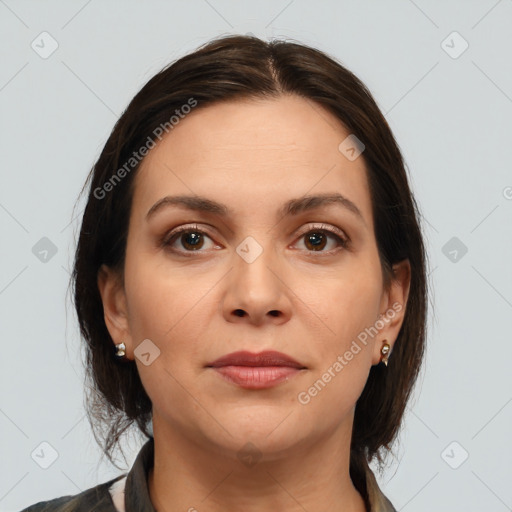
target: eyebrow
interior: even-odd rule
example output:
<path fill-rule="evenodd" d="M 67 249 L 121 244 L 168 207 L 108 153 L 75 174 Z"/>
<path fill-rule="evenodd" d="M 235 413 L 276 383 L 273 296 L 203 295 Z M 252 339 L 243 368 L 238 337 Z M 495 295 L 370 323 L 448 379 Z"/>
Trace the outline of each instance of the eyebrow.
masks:
<path fill-rule="evenodd" d="M 329 205 L 336 205 L 345 209 L 353 214 L 366 225 L 364 218 L 361 212 L 354 202 L 339 193 L 328 194 L 310 195 L 292 199 L 288 201 L 282 206 L 278 212 L 278 217 L 295 216 L 301 213 Z M 214 214 L 224 218 L 234 213 L 225 205 L 201 196 L 177 195 L 179 196 L 166 196 L 156 202 L 149 210 L 146 215 L 147 222 L 152 216 L 165 207 L 172 206 L 182 207 L 192 211 L 204 212 Z"/>

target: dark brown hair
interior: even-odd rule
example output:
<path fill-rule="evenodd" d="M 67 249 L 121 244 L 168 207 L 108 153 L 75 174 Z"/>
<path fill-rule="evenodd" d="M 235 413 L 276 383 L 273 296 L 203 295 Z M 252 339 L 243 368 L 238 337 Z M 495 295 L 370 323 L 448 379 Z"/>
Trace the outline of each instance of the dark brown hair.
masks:
<path fill-rule="evenodd" d="M 135 423 L 143 435 L 151 437 L 150 425 L 152 404 L 142 385 L 134 361 L 122 365 L 114 356 L 114 343 L 105 324 L 102 303 L 97 284 L 98 271 L 103 263 L 123 273 L 125 252 L 134 179 L 139 163 L 130 160 L 154 135 L 158 126 L 169 126 L 170 117 L 192 98 L 200 109 L 218 102 L 249 98 L 277 98 L 282 95 L 297 95 L 324 107 L 366 146 L 363 154 L 371 196 L 376 239 L 381 263 L 384 287 L 388 288 L 393 278 L 392 265 L 408 258 L 411 266 L 411 283 L 405 317 L 387 367 L 381 364 L 372 367 L 365 387 L 356 405 L 351 448 L 350 474 L 355 486 L 367 501 L 364 468 L 374 457 L 382 464 L 382 451 L 388 451 L 399 430 L 406 405 L 420 369 L 425 347 L 427 302 L 426 257 L 419 221 L 419 211 L 409 186 L 402 156 L 388 124 L 365 85 L 353 74 L 326 53 L 298 43 L 277 40 L 266 42 L 254 37 L 236 35 L 216 39 L 171 64 L 156 75 L 138 92 L 117 122 L 87 180 L 81 193 L 90 185 L 76 252 L 72 277 L 74 300 L 82 335 L 85 341 L 87 388 L 86 402 L 88 418 L 96 439 L 113 464 L 112 452 L 122 434 Z M 123 179 L 112 181 L 115 174 Z"/>

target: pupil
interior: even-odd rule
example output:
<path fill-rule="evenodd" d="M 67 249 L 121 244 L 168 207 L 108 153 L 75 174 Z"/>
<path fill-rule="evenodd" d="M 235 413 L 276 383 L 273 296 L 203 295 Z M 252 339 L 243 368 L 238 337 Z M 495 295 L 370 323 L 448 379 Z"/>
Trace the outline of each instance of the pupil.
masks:
<path fill-rule="evenodd" d="M 309 243 L 310 243 L 315 247 L 319 247 L 325 245 L 325 238 L 323 234 L 319 233 L 315 233 L 307 236 L 309 237 L 307 237 Z"/>
<path fill-rule="evenodd" d="M 185 235 L 185 244 L 188 245 L 192 246 L 196 248 L 198 247 L 201 241 L 201 235 L 196 233 L 189 233 Z"/>

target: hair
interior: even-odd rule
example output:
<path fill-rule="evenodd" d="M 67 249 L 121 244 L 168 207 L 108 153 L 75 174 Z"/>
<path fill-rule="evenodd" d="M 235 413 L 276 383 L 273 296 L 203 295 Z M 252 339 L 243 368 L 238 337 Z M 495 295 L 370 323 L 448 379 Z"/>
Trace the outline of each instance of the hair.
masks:
<path fill-rule="evenodd" d="M 420 370 L 425 348 L 427 301 L 426 255 L 419 223 L 419 210 L 409 186 L 401 152 L 388 124 L 368 89 L 355 75 L 326 53 L 298 43 L 281 40 L 263 41 L 256 37 L 231 35 L 215 39 L 169 65 L 152 77 L 134 97 L 115 125 L 81 192 L 89 186 L 72 272 L 73 295 L 86 355 L 86 411 L 95 437 L 103 452 L 114 465 L 112 453 L 121 435 L 134 425 L 148 438 L 152 437 L 151 425 L 152 403 L 141 382 L 135 362 L 121 363 L 114 355 L 114 343 L 105 324 L 102 301 L 97 284 L 98 271 L 103 264 L 119 272 L 122 278 L 135 176 L 142 160 L 134 157 L 144 145 L 148 146 L 161 126 L 169 133 L 171 116 L 185 105 L 197 102 L 196 110 L 221 102 L 245 99 L 278 99 L 284 95 L 295 95 L 322 106 L 339 120 L 346 129 L 364 143 L 363 159 L 366 165 L 376 239 L 382 271 L 384 287 L 388 289 L 394 278 L 392 265 L 408 258 L 411 269 L 410 289 L 404 319 L 387 367 L 381 364 L 372 366 L 365 386 L 356 404 L 351 444 L 350 473 L 354 485 L 367 502 L 365 472 L 374 458 L 382 465 L 382 452 L 389 452 L 399 430 L 407 403 Z"/>

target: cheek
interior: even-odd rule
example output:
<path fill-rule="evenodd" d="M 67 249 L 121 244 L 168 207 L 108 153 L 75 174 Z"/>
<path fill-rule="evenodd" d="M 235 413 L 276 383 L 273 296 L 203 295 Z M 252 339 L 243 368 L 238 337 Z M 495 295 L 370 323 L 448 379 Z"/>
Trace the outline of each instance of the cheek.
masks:
<path fill-rule="evenodd" d="M 188 370 L 192 360 L 202 365 L 205 355 L 201 351 L 201 345 L 211 331 L 212 317 L 218 311 L 218 304 L 211 290 L 222 275 L 215 272 L 184 271 L 182 267 L 167 265 L 159 258 L 151 258 L 149 254 L 140 253 L 126 260 L 125 273 L 125 284 L 128 303 L 130 332 L 135 346 L 145 339 L 150 339 L 160 350 L 160 362 L 173 372 L 182 374 Z M 180 364 L 184 360 L 188 364 Z"/>
<path fill-rule="evenodd" d="M 130 250 L 130 246 L 128 246 L 125 268 L 125 285 L 129 311 L 131 328 L 140 335 L 150 337 L 150 334 L 158 338 L 168 331 L 191 311 L 194 305 L 205 292 L 196 280 L 187 279 L 187 274 L 178 267 L 174 268 L 170 265 L 166 265 L 163 259 L 147 252 Z"/>
<path fill-rule="evenodd" d="M 297 400 L 302 407 L 306 418 L 323 418 L 323 425 L 317 425 L 318 431 L 328 424 L 337 424 L 345 418 L 355 406 L 366 384 L 371 366 L 368 356 L 370 350 L 362 345 L 360 350 L 348 351 L 351 355 L 347 359 L 347 352 L 338 351 L 324 361 L 325 363 L 313 373 L 297 394 Z"/>
<path fill-rule="evenodd" d="M 380 269 L 375 269 L 373 265 L 349 265 L 336 275 L 332 275 L 315 284 L 310 290 L 307 297 L 308 304 L 318 315 L 329 329 L 326 329 L 326 334 L 330 333 L 343 343 L 350 343 L 351 339 L 370 326 L 374 324 L 378 317 L 382 291 Z"/>
<path fill-rule="evenodd" d="M 126 259 L 125 272 L 125 284 L 129 315 L 129 326 L 135 350 L 143 340 L 149 339 L 158 349 L 158 355 L 151 364 L 145 365 L 136 357 L 138 372 L 144 387 L 152 402 L 159 407 L 164 403 L 171 402 L 178 408 L 187 404 L 187 393 L 183 393 L 182 382 L 191 382 L 195 376 L 196 366 L 203 363 L 204 355 L 200 353 L 200 346 L 205 336 L 208 320 L 205 315 L 199 315 L 207 303 L 208 293 L 212 286 L 206 279 L 190 279 L 190 276 L 179 269 L 157 263 L 147 255 L 141 254 Z"/>
<path fill-rule="evenodd" d="M 325 415 L 335 421 L 344 417 L 354 406 L 365 386 L 372 363 L 373 346 L 367 329 L 375 323 L 379 305 L 379 291 L 371 277 L 363 279 L 352 278 L 333 283 L 322 300 L 318 302 L 315 307 L 322 312 L 322 319 L 326 328 L 321 330 L 324 334 L 315 338 L 317 359 L 305 387 L 300 390 L 302 394 L 298 399 L 301 404 L 307 403 L 306 407 L 312 407 L 311 412 L 318 411 L 313 414 Z"/>

